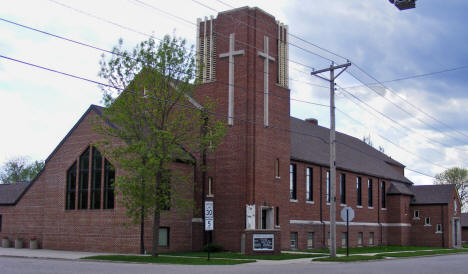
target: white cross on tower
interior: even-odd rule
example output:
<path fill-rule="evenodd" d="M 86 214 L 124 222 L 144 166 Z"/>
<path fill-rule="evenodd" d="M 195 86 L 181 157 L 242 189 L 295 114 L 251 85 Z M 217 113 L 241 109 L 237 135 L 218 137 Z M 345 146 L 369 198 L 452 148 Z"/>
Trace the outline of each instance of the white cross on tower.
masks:
<path fill-rule="evenodd" d="M 228 125 L 233 125 L 234 111 L 234 56 L 236 55 L 240 55 L 244 54 L 244 50 L 238 50 L 236 51 L 234 50 L 235 46 L 235 34 L 231 32 L 229 39 L 229 52 L 220 54 L 219 56 L 220 58 L 229 57 L 229 80 L 228 97 L 229 95 L 228 104 Z"/>
<path fill-rule="evenodd" d="M 264 126 L 268 126 L 269 124 L 269 114 L 268 110 L 269 106 L 269 74 L 269 61 L 275 61 L 275 59 L 271 56 L 269 56 L 269 38 L 266 36 L 264 36 L 264 52 L 262 52 L 258 51 L 258 55 L 261 57 L 265 58 L 264 61 Z"/>

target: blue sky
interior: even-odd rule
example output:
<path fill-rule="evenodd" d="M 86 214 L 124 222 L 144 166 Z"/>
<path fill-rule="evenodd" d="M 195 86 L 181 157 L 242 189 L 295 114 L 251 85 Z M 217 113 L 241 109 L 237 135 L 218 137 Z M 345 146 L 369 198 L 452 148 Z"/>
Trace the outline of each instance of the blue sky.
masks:
<path fill-rule="evenodd" d="M 416 9 L 400 11 L 385 0 L 242 1 L 222 0 L 237 7 L 247 5 L 260 7 L 288 25 L 291 33 L 349 59 L 354 63 L 348 71 L 337 80 L 337 84 L 387 116 L 398 121 L 399 126 L 371 110 L 366 111 L 361 103 L 354 104 L 349 94 L 342 90 L 337 90 L 337 129 L 358 138 L 370 135 L 375 145 L 384 147 L 387 154 L 413 169 L 432 175 L 442 171 L 443 167 L 468 166 L 468 118 L 467 68 L 415 79 L 377 84 L 373 78 L 384 81 L 468 65 L 467 28 L 465 21 L 468 2 L 460 0 L 442 1 L 418 0 Z M 0 136 L 0 164 L 14 156 L 29 156 L 32 160 L 45 159 L 89 106 L 101 103 L 102 91 L 95 85 L 0 59 L 0 121 L 3 130 Z M 144 33 L 161 37 L 176 30 L 177 35 L 184 37 L 192 44 L 195 39 L 195 26 L 146 7 L 133 0 L 96 1 L 40 0 L 31 1 L 17 0 L 2 5 L 0 17 L 6 19 L 110 50 L 122 37 L 126 47 L 130 48 L 148 37 L 115 26 L 84 14 L 86 12 Z M 53 38 L 0 21 L 0 54 L 100 81 L 98 76 L 100 52 Z M 326 86 L 327 82 L 310 77 L 310 69 L 290 63 L 290 78 L 300 81 L 291 81 L 291 98 L 329 104 L 329 89 L 316 87 L 307 83 Z M 141 0 L 195 23 L 197 17 L 216 15 L 216 11 L 231 9 L 217 0 L 198 0 L 215 10 L 210 10 L 190 0 L 159 1 L 155 0 Z M 301 118 L 317 117 L 320 125 L 329 127 L 328 108 L 291 101 L 291 115 Z M 324 59 L 290 46 L 290 59 L 318 69 L 329 66 L 330 62 Z M 346 60 L 291 37 L 290 42 L 339 63 Z M 407 176 L 418 184 L 430 184 L 433 179 L 407 170 Z M 360 85 L 360 81 L 372 84 L 372 89 Z M 82 11 L 70 10 L 58 2 Z M 440 120 L 443 124 L 431 119 L 428 115 Z M 341 111 L 352 117 L 344 116 Z"/>

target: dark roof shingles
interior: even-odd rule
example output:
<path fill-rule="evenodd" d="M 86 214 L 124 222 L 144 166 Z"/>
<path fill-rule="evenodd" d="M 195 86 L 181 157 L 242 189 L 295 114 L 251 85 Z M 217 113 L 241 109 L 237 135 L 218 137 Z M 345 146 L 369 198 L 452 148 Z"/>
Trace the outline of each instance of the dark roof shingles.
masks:
<path fill-rule="evenodd" d="M 21 183 L 4 184 L 0 184 L 0 205 L 10 205 L 15 204 L 18 199 L 18 197 L 19 199 L 25 190 L 26 190 L 30 183 L 28 182 L 19 182 Z"/>
<path fill-rule="evenodd" d="M 337 168 L 382 178 L 411 184 L 412 182 L 403 175 L 395 170 L 390 164 L 401 167 L 405 167 L 403 165 L 360 140 L 351 136 L 338 132 L 336 132 L 336 140 Z M 309 162 L 329 167 L 329 135 L 330 129 L 312 124 L 296 118 L 291 117 L 291 158 L 294 160 Z"/>
<path fill-rule="evenodd" d="M 450 202 L 453 192 L 456 191 L 454 185 L 425 185 L 411 186 L 410 188 L 414 195 L 413 200 L 412 198 L 411 204 L 447 204 Z"/>

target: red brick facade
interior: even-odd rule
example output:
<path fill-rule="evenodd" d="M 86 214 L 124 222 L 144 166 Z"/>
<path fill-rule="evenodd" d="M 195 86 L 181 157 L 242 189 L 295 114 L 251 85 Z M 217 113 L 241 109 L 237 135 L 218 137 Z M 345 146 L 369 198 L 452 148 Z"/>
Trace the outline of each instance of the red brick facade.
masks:
<path fill-rule="evenodd" d="M 292 159 L 291 146 L 289 89 L 278 84 L 278 25 L 274 17 L 259 9 L 246 7 L 218 14 L 212 23 L 216 36 L 216 79 L 197 88 L 195 99 L 203 104 L 208 96 L 216 103 L 216 112 L 226 116 L 218 118 L 227 121 L 229 69 L 227 58 L 219 58 L 219 54 L 229 52 L 229 35 L 235 32 L 235 50 L 244 50 L 243 54 L 235 57 L 234 95 L 234 124 L 228 128 L 227 134 L 216 151 L 208 155 L 208 169 L 205 176 L 212 178 L 212 195 L 203 195 L 202 172 L 190 164 L 174 163 L 174 167 L 195 178 L 193 184 L 184 187 L 184 193 L 195 200 L 195 209 L 180 211 L 173 208 L 161 217 L 161 226 L 169 228 L 169 247 L 160 248 L 164 251 L 199 250 L 208 238 L 203 225 L 203 200 L 214 201 L 214 229 L 211 240 L 229 250 L 253 253 L 253 236 L 263 234 L 274 235 L 274 251 L 265 251 L 271 253 L 291 248 L 292 243 L 299 249 L 328 247 L 329 209 L 326 180 L 328 165 Z M 15 205 L 0 206 L 2 221 L 1 237 L 29 239 L 36 236 L 43 248 L 138 253 L 140 231 L 137 225 L 123 226 L 129 221 L 117 195 L 114 209 L 86 210 L 65 210 L 66 171 L 85 149 L 101 138 L 92 128 L 92 121 L 97 114 L 91 108 L 58 147 L 47 161 L 45 169 Z M 354 208 L 355 216 L 349 228 L 349 246 L 390 245 L 424 245 L 454 247 L 453 221 L 460 216 L 460 204 L 455 191 L 450 202 L 436 205 L 412 205 L 412 194 L 402 193 L 382 194 L 383 182 L 387 193 L 393 181 L 384 176 L 342 169 L 337 169 L 337 246 L 341 248 L 343 232 L 347 229 L 339 215 L 344 205 Z M 264 36 L 268 36 L 270 53 L 276 61 L 269 63 L 269 126 L 264 126 L 264 59 L 257 55 L 264 50 Z M 290 163 L 296 165 L 296 199 L 290 200 Z M 246 205 L 255 205 L 255 228 L 247 228 Z M 312 199 L 306 202 L 306 168 L 312 168 Z M 340 174 L 346 177 L 346 204 L 340 206 Z M 146 221 L 145 244 L 147 249 L 151 248 L 151 221 Z M 404 177 L 404 167 L 389 162 L 391 169 Z M 358 205 L 357 179 L 361 179 L 361 205 Z M 368 183 L 372 181 L 372 206 L 368 202 Z M 430 226 L 424 226 L 424 217 L 431 217 Z M 200 23 L 200 36 L 204 35 L 204 23 Z M 436 232 L 437 224 L 443 224 L 441 233 Z M 419 210 L 419 220 L 414 218 L 414 210 Z M 459 204 L 455 213 L 453 201 Z M 411 185 L 404 182 L 406 189 Z"/>

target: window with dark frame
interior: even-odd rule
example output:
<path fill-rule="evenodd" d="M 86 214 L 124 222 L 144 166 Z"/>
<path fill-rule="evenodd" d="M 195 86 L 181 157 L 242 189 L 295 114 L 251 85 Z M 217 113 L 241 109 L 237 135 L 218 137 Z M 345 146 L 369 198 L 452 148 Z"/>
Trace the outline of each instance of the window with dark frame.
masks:
<path fill-rule="evenodd" d="M 326 173 L 326 202 L 329 203 L 330 203 L 330 197 L 331 193 L 330 184 L 330 173 L 328 170 Z"/>
<path fill-rule="evenodd" d="M 340 173 L 340 203 L 344 205 L 345 203 L 346 205 L 346 176 L 343 172 L 341 175 Z"/>
<path fill-rule="evenodd" d="M 170 231 L 169 227 L 160 227 L 159 230 L 159 246 L 164 247 L 168 247 L 169 245 L 170 235 Z"/>
<path fill-rule="evenodd" d="M 311 167 L 307 167 L 306 170 L 306 200 L 309 201 L 313 201 L 313 170 Z"/>
<path fill-rule="evenodd" d="M 114 207 L 114 198 L 115 200 L 114 193 L 115 173 L 115 169 L 107 159 L 105 159 L 104 162 L 105 169 L 104 182 L 104 209 L 113 209 Z"/>
<path fill-rule="evenodd" d="M 211 196 L 209 197 L 213 196 L 213 179 L 212 177 L 208 177 L 208 196 Z"/>
<path fill-rule="evenodd" d="M 420 219 L 419 218 L 420 214 L 419 216 L 419 210 L 415 210 L 414 213 L 414 218 Z"/>
<path fill-rule="evenodd" d="M 280 165 L 279 158 L 276 158 L 275 163 L 275 178 L 280 178 L 280 167 L 279 167 Z"/>
<path fill-rule="evenodd" d="M 386 208 L 386 183 L 387 182 L 383 181 L 381 183 L 381 200 L 382 208 Z"/>
<path fill-rule="evenodd" d="M 362 206 L 362 184 L 361 177 L 357 177 L 356 180 L 357 199 L 357 206 Z"/>
<path fill-rule="evenodd" d="M 89 171 L 89 160 L 90 148 L 88 147 L 84 153 L 80 156 L 79 161 L 79 174 L 78 197 L 78 209 L 87 209 L 88 207 L 88 203 Z"/>
<path fill-rule="evenodd" d="M 275 218 L 276 227 L 277 226 L 279 226 L 279 207 L 276 207 Z"/>
<path fill-rule="evenodd" d="M 314 232 L 308 232 L 307 247 L 307 249 L 313 249 L 314 247 Z"/>
<path fill-rule="evenodd" d="M 430 226 L 431 225 L 430 221 L 430 217 L 426 217 L 425 220 L 425 226 Z"/>
<path fill-rule="evenodd" d="M 90 208 L 93 209 L 100 209 L 101 207 L 101 193 L 102 171 L 102 158 L 101 154 L 97 149 L 93 148 L 92 151 L 92 156 L 91 187 L 91 203 Z"/>
<path fill-rule="evenodd" d="M 292 200 L 296 200 L 297 198 L 296 180 L 296 165 L 294 164 L 290 164 L 290 199 Z"/>
<path fill-rule="evenodd" d="M 368 179 L 368 207 L 373 207 L 373 184 L 372 179 Z"/>
<path fill-rule="evenodd" d="M 437 233 L 441 233 L 442 231 L 442 224 L 437 224 L 436 234 Z"/>
<path fill-rule="evenodd" d="M 298 245 L 297 246 L 298 236 L 298 232 L 291 232 L 290 235 L 290 248 L 293 249 L 297 249 Z"/>
<path fill-rule="evenodd" d="M 66 193 L 65 210 L 74 210 L 76 201 L 77 199 L 78 205 L 77 209 L 83 210 L 88 208 L 88 192 L 90 195 L 89 209 L 103 209 L 114 209 L 114 190 L 115 172 L 114 168 L 107 159 L 105 159 L 99 151 L 94 147 L 88 147 L 82 155 L 72 165 L 67 171 L 66 184 Z M 78 191 L 76 190 L 78 183 Z M 101 196 L 103 199 L 101 202 Z"/>
<path fill-rule="evenodd" d="M 67 210 L 71 210 L 75 209 L 76 193 L 76 179 L 77 167 L 76 160 L 72 165 L 67 172 L 67 185 L 66 190 L 67 188 L 66 199 L 66 208 Z"/>

